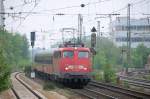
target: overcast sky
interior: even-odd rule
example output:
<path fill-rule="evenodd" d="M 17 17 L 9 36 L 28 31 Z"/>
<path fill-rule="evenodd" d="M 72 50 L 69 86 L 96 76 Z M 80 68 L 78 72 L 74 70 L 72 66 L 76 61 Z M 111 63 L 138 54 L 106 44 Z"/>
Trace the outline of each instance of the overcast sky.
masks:
<path fill-rule="evenodd" d="M 31 1 L 36 1 L 34 0 L 5 0 L 5 6 L 6 12 L 28 12 L 33 11 L 31 12 L 36 12 L 37 14 L 26 13 L 19 15 L 6 15 L 6 27 L 9 31 L 18 32 L 22 34 L 26 34 L 29 37 L 31 31 L 38 31 L 38 32 L 42 31 L 46 32 L 48 37 L 51 36 L 51 39 L 61 38 L 59 30 L 62 28 L 70 27 L 77 28 L 78 22 L 78 15 L 79 13 L 83 14 L 83 26 L 84 26 L 87 33 L 87 34 L 90 33 L 90 29 L 94 26 L 96 26 L 96 21 L 100 20 L 101 22 L 101 27 L 105 27 L 101 30 L 108 33 L 108 28 L 109 18 L 105 18 L 95 19 L 95 17 L 101 17 L 95 14 L 109 14 L 120 9 L 123 9 L 114 13 L 120 13 L 122 17 L 123 16 L 126 16 L 127 11 L 126 7 L 128 3 L 134 4 L 131 7 L 131 13 L 133 18 L 141 18 L 148 17 L 141 14 L 143 13 L 150 14 L 150 0 L 37 0 L 37 6 Z M 55 15 L 53 15 L 58 13 L 62 13 L 67 14 L 62 16 Z M 83 8 L 80 7 L 81 4 L 85 4 L 87 5 Z M 11 7 L 15 8 L 12 10 L 8 9 Z M 114 20 L 116 16 L 113 16 L 112 19 Z M 41 39 L 46 39 L 46 37 L 42 37 Z M 25 19 L 21 18 L 19 17 L 25 17 Z M 50 42 L 48 42 L 44 44 L 46 45 Z M 65 8 L 66 9 L 61 9 L 61 8 Z M 27 2 L 26 4 L 24 3 Z"/>

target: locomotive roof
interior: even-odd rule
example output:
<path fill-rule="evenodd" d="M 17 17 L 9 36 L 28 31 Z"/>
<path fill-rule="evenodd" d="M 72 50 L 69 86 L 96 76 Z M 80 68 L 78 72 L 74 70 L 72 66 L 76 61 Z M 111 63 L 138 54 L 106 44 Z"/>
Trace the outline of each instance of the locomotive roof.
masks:
<path fill-rule="evenodd" d="M 54 53 L 52 52 L 58 51 L 62 51 L 69 50 L 73 51 L 76 50 L 89 51 L 90 51 L 90 49 L 86 47 L 61 47 L 63 48 L 58 48 L 52 51 L 42 51 L 35 54 L 35 56 L 41 56 L 45 55 L 43 56 L 48 55 L 52 55 Z"/>
<path fill-rule="evenodd" d="M 85 47 L 66 47 L 62 48 L 57 49 L 61 51 L 68 50 L 81 50 L 86 51 L 90 51 L 90 49 Z"/>

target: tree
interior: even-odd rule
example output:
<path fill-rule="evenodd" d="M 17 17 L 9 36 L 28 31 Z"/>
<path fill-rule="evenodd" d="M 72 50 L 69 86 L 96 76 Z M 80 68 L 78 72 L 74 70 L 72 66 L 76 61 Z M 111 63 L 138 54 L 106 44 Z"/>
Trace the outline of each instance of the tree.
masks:
<path fill-rule="evenodd" d="M 94 70 L 95 72 L 93 73 L 96 79 L 97 78 L 103 78 L 100 80 L 104 80 L 106 82 L 114 82 L 116 81 L 115 70 L 115 69 L 119 69 L 117 68 L 120 64 L 121 65 L 120 59 L 121 61 L 120 55 L 121 53 L 120 48 L 116 47 L 112 41 L 107 38 L 104 38 L 100 37 L 102 38 L 97 38 L 97 42 L 96 47 L 97 54 L 94 57 Z M 90 46 L 89 44 L 90 40 L 89 39 L 87 43 L 86 42 L 87 46 L 91 47 Z M 99 75 L 101 74 L 99 73 L 102 72 L 102 75 Z M 100 72 L 96 72 L 98 71 Z M 96 76 L 98 76 L 100 77 L 98 77 Z M 101 77 L 100 76 L 103 76 Z"/>
<path fill-rule="evenodd" d="M 120 63 L 120 53 L 121 53 L 120 49 L 116 47 L 113 43 L 113 42 L 106 38 L 98 38 L 101 39 L 97 41 L 97 48 L 96 46 L 97 51 L 97 55 L 95 57 L 94 65 L 97 65 L 93 67 L 97 67 L 99 65 L 101 67 L 107 64 L 111 64 L 113 67 L 119 65 Z"/>
<path fill-rule="evenodd" d="M 103 65 L 104 66 L 107 62 L 107 60 L 104 52 L 103 51 L 99 51 L 101 52 L 98 52 L 94 59 L 94 69 L 101 69 Z"/>
<path fill-rule="evenodd" d="M 136 47 L 138 48 L 132 49 L 132 67 L 141 68 L 145 67 L 144 66 L 147 62 L 147 58 L 150 53 L 150 48 L 145 47 L 143 44 L 140 44 Z"/>
<path fill-rule="evenodd" d="M 6 58 L 3 53 L 1 49 L 0 51 L 0 91 L 1 91 L 9 87 L 9 82 L 10 84 L 9 79 L 10 71 L 10 67 L 8 65 L 6 61 Z"/>
<path fill-rule="evenodd" d="M 20 62 L 24 61 L 25 60 L 29 60 L 28 55 L 29 57 L 28 48 L 28 43 L 26 38 L 25 37 L 18 34 L 12 35 L 12 33 L 8 33 L 7 31 L 0 30 L 0 91 L 1 91 L 9 87 L 9 80 L 11 69 L 12 69 L 17 65 L 19 64 L 20 66 Z"/>

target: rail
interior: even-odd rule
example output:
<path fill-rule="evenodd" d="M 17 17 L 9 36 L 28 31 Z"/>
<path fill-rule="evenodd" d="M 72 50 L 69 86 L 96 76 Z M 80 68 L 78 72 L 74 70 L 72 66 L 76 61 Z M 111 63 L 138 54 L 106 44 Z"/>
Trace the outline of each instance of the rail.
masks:
<path fill-rule="evenodd" d="M 118 99 L 116 98 L 111 96 L 100 92 L 96 92 L 98 91 L 91 89 L 86 88 L 82 89 L 76 89 L 70 90 L 76 93 L 81 95 L 90 99 L 100 99 L 98 98 L 103 99 Z"/>
<path fill-rule="evenodd" d="M 119 76 L 121 80 L 126 81 L 132 85 L 133 85 L 145 88 L 150 89 L 150 80 L 140 79 L 126 76 Z"/>
<path fill-rule="evenodd" d="M 123 94 L 129 96 L 139 99 L 149 99 L 150 95 L 150 94 L 146 93 L 133 90 L 129 89 L 114 85 L 110 84 L 103 83 L 101 82 L 91 81 L 91 83 L 89 83 L 89 85 L 98 87 L 110 90 L 114 92 Z"/>
<path fill-rule="evenodd" d="M 13 87 L 11 89 L 14 94 L 16 98 L 17 99 L 21 99 Z"/>
<path fill-rule="evenodd" d="M 39 99 L 43 99 L 42 96 L 41 96 L 38 94 L 33 90 L 31 89 L 33 88 L 31 88 L 27 85 L 21 80 L 17 77 L 20 73 L 16 73 L 15 75 L 15 79 L 18 81 L 27 89 L 35 96 Z M 12 86 L 12 90 L 17 99 L 21 99 L 21 97 L 19 97 L 19 96 L 13 87 Z"/>

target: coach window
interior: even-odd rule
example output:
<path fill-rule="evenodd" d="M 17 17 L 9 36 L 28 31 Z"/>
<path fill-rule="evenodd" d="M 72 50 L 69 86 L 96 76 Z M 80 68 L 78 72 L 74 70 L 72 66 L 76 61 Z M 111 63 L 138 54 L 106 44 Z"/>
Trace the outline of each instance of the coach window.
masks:
<path fill-rule="evenodd" d="M 80 51 L 78 54 L 78 58 L 88 58 L 89 54 L 89 52 L 85 51 Z"/>
<path fill-rule="evenodd" d="M 54 58 L 61 58 L 61 52 L 60 51 L 56 51 L 54 54 Z"/>
<path fill-rule="evenodd" d="M 74 54 L 73 51 L 64 51 L 63 53 L 63 57 L 66 58 L 72 58 Z"/>

